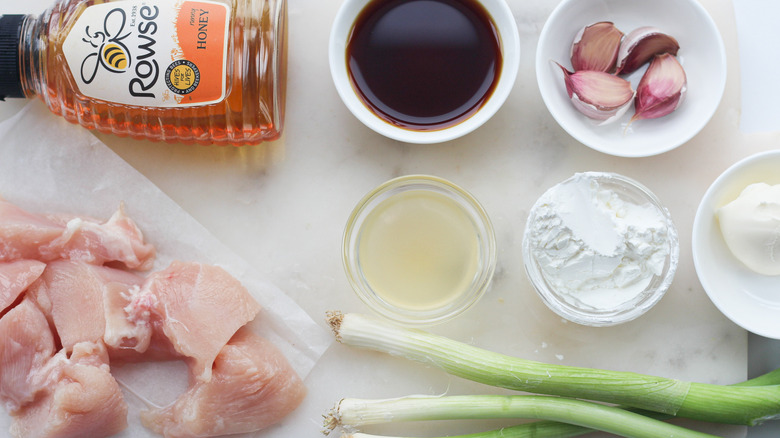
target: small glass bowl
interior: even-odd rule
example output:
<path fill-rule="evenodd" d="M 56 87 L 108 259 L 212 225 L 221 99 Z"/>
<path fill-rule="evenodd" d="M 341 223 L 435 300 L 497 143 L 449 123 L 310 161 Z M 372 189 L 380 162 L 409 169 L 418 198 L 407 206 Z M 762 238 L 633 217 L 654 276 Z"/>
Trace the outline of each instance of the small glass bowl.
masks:
<path fill-rule="evenodd" d="M 596 181 L 601 188 L 608 189 L 615 193 L 624 201 L 640 205 L 653 205 L 665 219 L 667 227 L 667 237 L 669 249 L 661 275 L 654 275 L 647 287 L 632 299 L 610 308 L 595 309 L 567 298 L 548 280 L 536 257 L 534 250 L 531 246 L 530 229 L 535 221 L 540 200 L 532 208 L 526 223 L 523 241 L 523 249 L 524 267 L 533 286 L 545 304 L 558 315 L 570 321 L 587 326 L 606 327 L 628 322 L 644 314 L 660 300 L 671 285 L 679 261 L 679 244 L 677 232 L 669 212 L 649 189 L 635 180 L 615 173 L 599 172 L 587 172 L 579 175 Z M 579 176 L 575 175 L 559 184 L 563 184 Z"/>
<path fill-rule="evenodd" d="M 484 209 L 472 195 L 451 182 L 434 176 L 422 175 L 410 175 L 389 180 L 368 193 L 357 205 L 348 219 L 343 238 L 343 263 L 349 281 L 358 297 L 376 313 L 392 321 L 405 325 L 425 326 L 445 322 L 464 312 L 479 300 L 488 288 L 494 272 L 496 263 L 496 248 L 494 232 L 490 219 Z M 441 195 L 454 202 L 458 209 L 468 217 L 476 237 L 477 247 L 477 257 L 475 274 L 463 292 L 438 306 L 419 309 L 394 304 L 383 298 L 372 286 L 366 277 L 361 259 L 360 246 L 367 218 L 376 208 L 389 199 L 410 191 L 426 191 Z"/>

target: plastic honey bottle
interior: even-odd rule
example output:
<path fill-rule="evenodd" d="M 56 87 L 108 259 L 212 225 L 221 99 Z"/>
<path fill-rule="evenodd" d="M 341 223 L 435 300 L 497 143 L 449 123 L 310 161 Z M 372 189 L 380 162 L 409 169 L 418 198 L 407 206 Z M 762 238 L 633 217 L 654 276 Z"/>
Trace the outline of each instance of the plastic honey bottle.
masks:
<path fill-rule="evenodd" d="M 39 96 L 55 112 L 70 121 L 98 131 L 156 141 L 243 145 L 278 139 L 282 131 L 285 103 L 287 56 L 286 35 L 287 21 L 286 0 L 59 0 L 40 16 L 24 15 L 5 15 L 0 18 L 0 98 Z"/>

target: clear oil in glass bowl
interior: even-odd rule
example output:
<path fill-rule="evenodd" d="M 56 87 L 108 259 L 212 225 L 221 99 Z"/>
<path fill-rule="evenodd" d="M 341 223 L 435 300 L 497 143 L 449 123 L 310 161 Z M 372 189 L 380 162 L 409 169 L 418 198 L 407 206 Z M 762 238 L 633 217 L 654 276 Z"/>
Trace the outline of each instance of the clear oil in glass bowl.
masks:
<path fill-rule="evenodd" d="M 395 321 L 412 324 L 431 324 L 445 321 L 464 311 L 478 300 L 487 289 L 495 267 L 495 241 L 492 226 L 484 210 L 471 195 L 446 180 L 429 176 L 406 176 L 389 181 L 367 195 L 356 207 L 347 225 L 344 238 L 344 263 L 348 278 L 359 297 L 378 313 Z"/>

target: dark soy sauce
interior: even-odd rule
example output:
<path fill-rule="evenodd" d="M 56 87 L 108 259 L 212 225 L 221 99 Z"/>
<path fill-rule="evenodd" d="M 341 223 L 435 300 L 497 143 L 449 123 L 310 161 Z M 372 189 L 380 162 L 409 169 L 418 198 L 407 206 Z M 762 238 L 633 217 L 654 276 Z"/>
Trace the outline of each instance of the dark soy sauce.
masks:
<path fill-rule="evenodd" d="M 489 14 L 477 0 L 374 0 L 361 11 L 355 23 L 347 45 L 347 64 L 352 84 L 363 101 L 375 114 L 393 125 L 412 130 L 425 131 L 442 129 L 459 123 L 477 112 L 491 95 L 499 79 L 502 61 L 498 32 Z"/>

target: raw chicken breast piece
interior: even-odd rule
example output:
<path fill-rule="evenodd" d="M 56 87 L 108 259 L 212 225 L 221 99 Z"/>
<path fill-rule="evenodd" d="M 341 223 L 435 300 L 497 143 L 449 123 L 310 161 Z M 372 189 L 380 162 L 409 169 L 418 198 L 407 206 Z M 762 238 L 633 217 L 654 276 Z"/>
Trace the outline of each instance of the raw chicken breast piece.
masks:
<path fill-rule="evenodd" d="M 148 320 L 130 319 L 126 309 L 134 292 L 138 290 L 142 280 L 138 278 L 139 283 L 130 284 L 115 282 L 104 284 L 102 288 L 102 302 L 105 321 L 105 330 L 103 334 L 103 341 L 110 349 L 129 350 L 138 353 L 144 352 L 149 346 L 152 327 Z"/>
<path fill-rule="evenodd" d="M 144 242 L 143 234 L 132 219 L 125 214 L 123 206 L 121 206 L 108 221 L 101 224 L 90 219 L 74 218 L 68 221 L 61 236 L 44 245 L 40 249 L 41 256 L 47 260 L 62 259 L 80 260 L 88 263 L 100 265 L 110 262 L 121 262 L 129 269 L 147 270 L 152 267 L 156 253 L 154 246 Z"/>
<path fill-rule="evenodd" d="M 167 438 L 183 438 L 206 437 L 257 431 L 279 422 L 300 404 L 306 393 L 304 385 L 280 351 L 267 340 L 253 333 L 248 328 L 242 328 L 222 350 L 214 362 L 212 379 L 208 382 L 196 382 L 170 406 L 157 410 L 142 411 L 142 421 L 145 426 Z"/>
<path fill-rule="evenodd" d="M 127 407 L 117 381 L 110 374 L 107 351 L 101 341 L 97 343 L 82 343 L 75 345 L 69 359 L 63 350 L 53 357 L 47 365 L 47 383 L 43 395 L 14 415 L 14 422 L 11 427 L 11 435 L 18 438 L 99 438 L 108 437 L 118 433 L 127 427 Z"/>
<path fill-rule="evenodd" d="M 168 268 L 150 275 L 131 306 L 131 313 L 143 312 L 147 308 L 151 308 L 162 322 L 163 331 L 177 352 L 189 359 L 193 377 L 201 381 L 210 381 L 212 364 L 217 355 L 238 329 L 253 319 L 259 312 L 261 307 L 240 282 L 224 270 L 215 266 L 186 262 L 173 262 Z M 138 305 L 144 302 L 148 305 Z"/>
<path fill-rule="evenodd" d="M 23 259 L 32 259 L 46 262 L 59 259 L 72 259 L 100 265 L 110 262 L 120 262 L 130 269 L 147 270 L 152 267 L 156 253 L 154 246 L 144 242 L 143 235 L 133 220 L 126 215 L 122 205 L 105 224 L 91 218 L 60 215 L 41 215 L 30 213 L 7 201 L 0 199 L 0 261 L 11 261 Z"/>
<path fill-rule="evenodd" d="M 157 300 L 153 295 L 149 294 L 139 297 L 140 287 L 134 286 L 128 289 L 121 284 L 114 284 L 105 288 L 103 297 L 106 321 L 106 329 L 103 339 L 109 349 L 109 355 L 112 364 L 117 364 L 146 361 L 162 361 L 182 358 L 164 332 L 163 323 L 154 310 Z"/>
<path fill-rule="evenodd" d="M 20 260 L 11 262 L 0 262 L 0 316 L 10 306 L 14 303 L 17 299 L 42 273 L 46 265 L 41 262 L 33 260 Z"/>
<path fill-rule="evenodd" d="M 60 260 L 49 263 L 41 276 L 29 289 L 29 295 L 39 306 L 51 321 L 65 351 L 71 351 L 74 345 L 80 342 L 95 342 L 103 340 L 104 334 L 111 331 L 117 323 L 110 312 L 111 319 L 106 318 L 107 311 L 104 305 L 104 295 L 120 294 L 142 284 L 143 278 L 127 271 L 98 266 L 79 261 Z"/>
<path fill-rule="evenodd" d="M 20 410 L 22 406 L 33 401 L 36 395 L 42 389 L 42 382 L 45 378 L 41 370 L 54 354 L 55 350 L 54 340 L 48 323 L 42 312 L 28 299 L 24 299 L 20 304 L 13 308 L 0 319 L 0 400 L 8 413 L 14 413 Z"/>
<path fill-rule="evenodd" d="M 30 213 L 7 201 L 0 199 L 0 261 L 10 261 L 22 259 L 41 259 L 39 247 L 49 243 L 61 236 L 64 231 L 65 227 L 45 217 Z"/>

